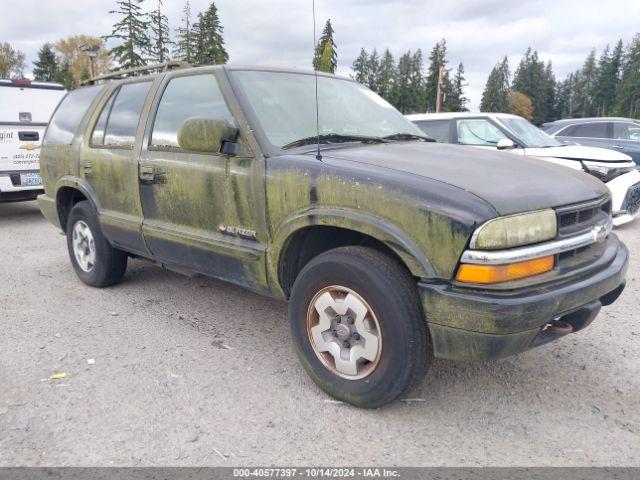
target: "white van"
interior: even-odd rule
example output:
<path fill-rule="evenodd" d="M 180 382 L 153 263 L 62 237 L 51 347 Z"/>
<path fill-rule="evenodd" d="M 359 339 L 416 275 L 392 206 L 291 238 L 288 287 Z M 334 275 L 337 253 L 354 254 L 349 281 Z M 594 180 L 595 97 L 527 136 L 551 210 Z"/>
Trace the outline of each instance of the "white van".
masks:
<path fill-rule="evenodd" d="M 66 93 L 62 84 L 38 82 L 27 80 L 10 80 L 0 79 L 0 202 L 30 200 L 35 199 L 43 190 L 39 167 L 39 155 L 41 142 L 46 127 L 53 112 Z"/>

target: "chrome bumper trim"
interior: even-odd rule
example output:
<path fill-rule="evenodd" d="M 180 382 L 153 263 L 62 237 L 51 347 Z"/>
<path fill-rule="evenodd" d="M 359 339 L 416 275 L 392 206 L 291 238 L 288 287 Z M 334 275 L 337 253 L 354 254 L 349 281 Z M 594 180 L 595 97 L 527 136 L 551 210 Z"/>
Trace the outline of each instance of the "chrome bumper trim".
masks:
<path fill-rule="evenodd" d="M 588 246 L 595 243 L 604 241 L 612 230 L 614 224 L 610 219 L 606 224 L 593 227 L 590 231 L 584 233 L 576 236 L 564 239 L 551 241 L 535 245 L 505 250 L 488 251 L 478 250 L 467 250 L 462 254 L 461 263 L 474 264 L 501 265 L 515 263 L 551 255 L 556 255 L 568 251 Z"/>

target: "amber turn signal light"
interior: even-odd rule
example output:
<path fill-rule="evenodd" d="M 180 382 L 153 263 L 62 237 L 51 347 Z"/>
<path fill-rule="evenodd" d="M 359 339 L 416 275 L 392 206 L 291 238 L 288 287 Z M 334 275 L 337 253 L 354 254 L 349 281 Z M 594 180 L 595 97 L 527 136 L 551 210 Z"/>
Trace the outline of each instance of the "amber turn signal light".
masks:
<path fill-rule="evenodd" d="M 464 264 L 460 265 L 456 275 L 456 280 L 460 282 L 480 284 L 489 284 L 510 281 L 536 275 L 550 271 L 554 268 L 555 260 L 554 256 L 547 256 L 539 258 L 511 264 L 501 265 L 490 265 Z"/>

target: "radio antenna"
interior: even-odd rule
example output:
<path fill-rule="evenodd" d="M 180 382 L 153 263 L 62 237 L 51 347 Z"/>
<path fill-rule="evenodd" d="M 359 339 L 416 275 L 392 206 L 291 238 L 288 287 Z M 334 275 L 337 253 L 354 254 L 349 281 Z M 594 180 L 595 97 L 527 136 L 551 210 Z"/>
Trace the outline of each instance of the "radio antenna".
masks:
<path fill-rule="evenodd" d="M 317 63 L 316 60 L 317 51 L 318 51 L 316 36 L 316 25 L 315 4 L 315 0 L 312 0 L 313 22 L 313 35 L 314 47 L 313 51 L 314 55 L 314 62 L 315 90 L 316 123 L 317 143 L 317 147 L 316 160 L 322 160 L 322 157 L 320 147 L 320 138 L 319 115 L 318 85 Z"/>

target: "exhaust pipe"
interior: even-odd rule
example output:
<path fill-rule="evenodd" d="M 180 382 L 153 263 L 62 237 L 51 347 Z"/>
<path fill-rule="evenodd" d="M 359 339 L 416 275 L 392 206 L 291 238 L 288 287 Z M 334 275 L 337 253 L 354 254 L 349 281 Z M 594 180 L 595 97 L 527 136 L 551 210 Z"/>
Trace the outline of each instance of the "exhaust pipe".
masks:
<path fill-rule="evenodd" d="M 556 334 L 563 335 L 567 334 L 572 333 L 574 329 L 572 325 L 566 322 L 558 320 L 554 320 L 547 323 L 544 330 Z"/>

